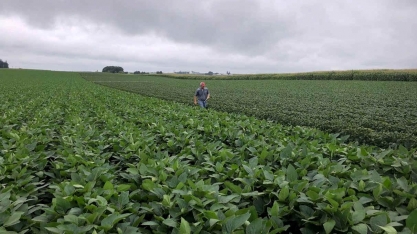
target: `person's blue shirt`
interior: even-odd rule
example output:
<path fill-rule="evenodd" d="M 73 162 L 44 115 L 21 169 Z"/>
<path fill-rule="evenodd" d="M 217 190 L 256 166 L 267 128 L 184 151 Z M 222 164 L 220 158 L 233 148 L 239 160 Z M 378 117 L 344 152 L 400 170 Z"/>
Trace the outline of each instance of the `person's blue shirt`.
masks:
<path fill-rule="evenodd" d="M 207 98 L 209 93 L 209 91 L 205 86 L 203 89 L 200 87 L 196 90 L 195 95 L 196 96 L 198 100 L 202 101 L 206 101 Z"/>

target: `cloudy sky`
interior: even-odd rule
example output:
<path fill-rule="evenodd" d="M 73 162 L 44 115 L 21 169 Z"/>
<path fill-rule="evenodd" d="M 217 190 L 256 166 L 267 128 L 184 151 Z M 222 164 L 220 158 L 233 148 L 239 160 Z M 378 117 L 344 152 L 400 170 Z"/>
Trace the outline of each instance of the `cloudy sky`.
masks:
<path fill-rule="evenodd" d="M 105 66 L 121 66 L 127 71 L 157 71 L 170 72 L 182 70 L 206 72 L 261 73 L 299 72 L 306 71 L 387 68 L 391 69 L 404 68 L 417 68 L 417 0 L 369 0 L 365 1 L 339 0 L 184 0 L 131 0 L 127 1 L 105 0 L 98 1 L 64 0 L 2 0 L 0 8 L 0 59 L 7 60 L 12 68 L 27 68 L 74 71 L 100 71 Z"/>

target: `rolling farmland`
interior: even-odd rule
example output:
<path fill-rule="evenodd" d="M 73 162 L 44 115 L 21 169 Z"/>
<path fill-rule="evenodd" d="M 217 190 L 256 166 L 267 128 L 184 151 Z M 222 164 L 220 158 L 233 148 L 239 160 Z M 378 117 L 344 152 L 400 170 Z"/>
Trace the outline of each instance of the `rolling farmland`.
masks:
<path fill-rule="evenodd" d="M 350 140 L 388 148 L 394 144 L 401 144 L 408 148 L 417 147 L 417 82 L 337 80 L 210 80 L 205 83 L 211 92 L 212 98 L 209 102 L 210 108 L 221 111 L 239 113 L 268 120 L 272 120 L 285 125 L 295 125 L 313 127 L 326 131 L 350 136 Z M 91 73 L 83 73 L 84 78 L 98 84 L 145 95 L 188 104 L 192 104 L 192 97 L 201 80 L 174 79 L 157 76 L 142 76 L 115 74 Z"/>
<path fill-rule="evenodd" d="M 212 110 L 206 111 L 177 102 L 171 102 L 94 84 L 83 79 L 78 73 L 42 71 L 10 70 L 0 72 L 0 215 L 0 233 L 291 233 L 400 233 L 405 234 L 417 232 L 417 152 L 403 147 L 388 149 L 348 143 L 343 137 L 309 128 L 288 126 L 239 114 Z M 136 92 L 158 97 L 162 91 L 172 100 L 191 99 L 195 85 L 194 81 L 188 84 L 191 89 L 190 95 L 173 83 L 158 83 L 143 77 L 132 82 L 112 81 L 101 77 L 89 77 L 102 85 L 106 83 L 118 88 L 134 87 Z M 220 99 L 216 95 L 226 95 L 226 91 L 207 83 L 213 94 L 213 104 L 225 102 L 241 104 L 235 100 Z M 233 87 L 247 87 L 247 95 L 251 95 L 252 83 L 242 82 Z M 293 98 L 294 104 L 300 100 L 290 89 L 281 89 Z M 371 99 L 360 99 L 363 105 L 372 105 Z M 400 83 L 393 88 L 401 91 L 407 87 Z M 246 99 L 245 104 L 251 109 L 254 105 Z"/>

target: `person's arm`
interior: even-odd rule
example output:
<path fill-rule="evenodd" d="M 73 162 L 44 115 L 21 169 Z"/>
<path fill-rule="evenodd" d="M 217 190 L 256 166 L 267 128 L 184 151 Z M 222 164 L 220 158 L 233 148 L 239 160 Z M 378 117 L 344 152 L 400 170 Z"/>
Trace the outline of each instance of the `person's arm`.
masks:
<path fill-rule="evenodd" d="M 197 99 L 195 95 L 194 97 L 194 103 L 196 106 L 197 103 Z"/>
<path fill-rule="evenodd" d="M 210 97 L 210 92 L 207 90 L 208 95 L 206 99 L 207 101 Z"/>

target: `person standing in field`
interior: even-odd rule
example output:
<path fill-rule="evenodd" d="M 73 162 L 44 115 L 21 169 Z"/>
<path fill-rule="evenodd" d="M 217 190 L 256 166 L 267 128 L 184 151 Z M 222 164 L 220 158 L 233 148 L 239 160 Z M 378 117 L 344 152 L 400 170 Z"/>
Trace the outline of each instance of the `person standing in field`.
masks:
<path fill-rule="evenodd" d="M 207 108 L 207 101 L 210 97 L 210 95 L 209 91 L 206 86 L 205 88 L 205 83 L 203 82 L 201 82 L 200 85 L 199 89 L 198 87 L 197 89 L 194 96 L 194 104 L 197 105 L 197 101 L 201 108 Z"/>

